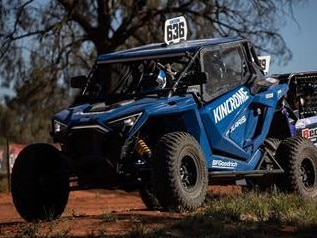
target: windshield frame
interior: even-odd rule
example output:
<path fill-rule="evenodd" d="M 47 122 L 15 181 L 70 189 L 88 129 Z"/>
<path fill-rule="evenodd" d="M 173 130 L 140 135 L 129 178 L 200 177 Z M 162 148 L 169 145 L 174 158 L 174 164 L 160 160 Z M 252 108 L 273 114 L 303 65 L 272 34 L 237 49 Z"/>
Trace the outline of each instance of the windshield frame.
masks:
<path fill-rule="evenodd" d="M 95 98 L 111 99 L 120 98 L 126 98 L 141 97 L 146 95 L 155 94 L 159 96 L 168 95 L 173 91 L 175 93 L 179 82 L 186 74 L 198 54 L 197 53 L 193 54 L 188 53 L 171 57 L 166 57 L 155 59 L 150 58 L 138 60 L 118 61 L 101 62 L 96 62 L 89 73 L 86 86 L 81 93 L 82 97 Z M 127 74 L 122 74 L 123 80 L 124 81 L 133 76 L 137 78 L 132 80 L 132 87 L 122 91 L 115 87 L 113 92 L 107 91 L 111 93 L 105 93 L 105 85 L 96 85 L 102 83 L 101 77 L 97 76 L 98 70 L 108 66 L 113 66 L 116 65 L 128 66 L 131 71 Z M 142 80 L 146 80 L 149 73 L 144 69 L 151 63 L 150 62 L 154 62 L 156 69 L 164 71 L 169 81 L 165 88 L 156 89 L 145 91 L 140 90 L 140 87 Z M 126 82 L 120 82 L 121 79 L 115 80 L 118 87 L 119 85 Z M 97 89 L 92 89 L 92 87 L 97 87 Z M 109 72 L 105 75 L 110 76 Z M 94 90 L 96 90 L 94 94 Z"/>

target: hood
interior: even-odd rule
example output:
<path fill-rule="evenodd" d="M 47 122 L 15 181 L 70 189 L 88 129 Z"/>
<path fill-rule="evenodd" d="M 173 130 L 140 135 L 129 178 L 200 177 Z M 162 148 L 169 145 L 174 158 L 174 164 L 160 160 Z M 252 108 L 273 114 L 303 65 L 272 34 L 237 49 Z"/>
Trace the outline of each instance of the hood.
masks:
<path fill-rule="evenodd" d="M 146 115 L 146 117 L 153 115 L 160 115 L 168 113 L 176 113 L 187 108 L 196 106 L 196 103 L 191 95 L 185 95 L 183 96 L 165 97 L 149 96 L 141 99 L 135 100 L 126 100 L 113 104 L 107 105 L 103 102 L 96 103 L 90 104 L 85 104 L 74 107 L 69 108 L 62 111 L 56 114 L 52 119 L 62 123 L 68 126 L 83 125 L 95 124 L 107 126 L 105 122 L 113 120 L 131 115 L 138 114 Z"/>

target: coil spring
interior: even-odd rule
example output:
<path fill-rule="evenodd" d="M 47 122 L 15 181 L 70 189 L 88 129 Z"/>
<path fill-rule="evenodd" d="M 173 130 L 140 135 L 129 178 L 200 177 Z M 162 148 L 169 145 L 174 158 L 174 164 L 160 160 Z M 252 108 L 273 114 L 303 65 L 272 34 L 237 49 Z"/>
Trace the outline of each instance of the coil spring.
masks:
<path fill-rule="evenodd" d="M 150 149 L 142 139 L 139 139 L 136 144 L 135 150 L 138 154 L 140 156 L 143 158 L 147 157 L 147 158 L 151 157 L 152 152 L 151 151 Z"/>

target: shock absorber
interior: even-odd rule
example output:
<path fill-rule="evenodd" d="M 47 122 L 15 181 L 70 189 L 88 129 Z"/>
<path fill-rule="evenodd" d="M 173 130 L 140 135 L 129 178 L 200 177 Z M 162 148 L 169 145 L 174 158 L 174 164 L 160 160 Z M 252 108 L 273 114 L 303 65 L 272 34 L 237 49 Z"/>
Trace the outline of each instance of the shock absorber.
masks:
<path fill-rule="evenodd" d="M 135 150 L 136 152 L 141 158 L 146 159 L 150 158 L 152 154 L 151 150 L 150 149 L 147 145 L 142 139 L 138 139 L 138 140 L 136 144 Z"/>

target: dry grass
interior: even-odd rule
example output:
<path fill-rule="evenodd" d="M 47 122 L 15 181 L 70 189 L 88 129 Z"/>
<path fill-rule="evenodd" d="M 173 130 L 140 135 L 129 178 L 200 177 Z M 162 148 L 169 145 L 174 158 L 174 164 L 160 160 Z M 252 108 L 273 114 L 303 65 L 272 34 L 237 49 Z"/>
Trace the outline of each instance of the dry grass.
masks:
<path fill-rule="evenodd" d="M 166 224 L 162 224 L 162 228 L 152 230 L 144 224 L 136 217 L 130 216 L 131 226 L 124 235 L 108 235 L 105 229 L 93 232 L 87 232 L 87 237 L 97 238 L 106 237 L 140 237 L 144 238 L 151 237 L 314 237 L 317 232 L 317 203 L 305 200 L 293 194 L 248 192 L 231 195 L 224 195 L 213 197 L 210 196 L 204 207 L 194 212 L 187 213 L 182 220 L 176 220 Z M 53 238 L 58 237 L 62 238 L 73 237 L 71 229 L 68 229 L 53 233 L 54 228 L 59 220 L 46 223 L 28 223 L 21 226 L 20 233 L 15 236 L 24 238 L 39 237 Z M 119 219 L 116 214 L 108 213 L 103 213 L 100 218 L 102 222 L 117 222 Z M 47 229 L 45 233 L 41 228 L 44 224 Z"/>
<path fill-rule="evenodd" d="M 5 176 L 0 175 L 0 192 L 9 192 L 8 183 L 8 178 Z"/>

